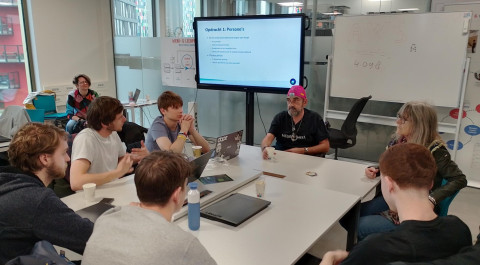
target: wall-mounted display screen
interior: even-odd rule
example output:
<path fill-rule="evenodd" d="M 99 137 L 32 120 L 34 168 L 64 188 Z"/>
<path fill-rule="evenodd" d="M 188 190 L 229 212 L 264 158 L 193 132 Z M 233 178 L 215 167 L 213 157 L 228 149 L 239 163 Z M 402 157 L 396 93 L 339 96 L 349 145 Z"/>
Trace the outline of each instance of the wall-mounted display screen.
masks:
<path fill-rule="evenodd" d="M 194 25 L 195 33 L 196 63 L 196 79 L 198 88 L 207 89 L 262 92 L 273 93 L 286 93 L 292 85 L 301 85 L 303 80 L 305 19 L 303 14 L 289 15 L 246 16 L 236 17 L 207 17 L 195 18 Z"/>

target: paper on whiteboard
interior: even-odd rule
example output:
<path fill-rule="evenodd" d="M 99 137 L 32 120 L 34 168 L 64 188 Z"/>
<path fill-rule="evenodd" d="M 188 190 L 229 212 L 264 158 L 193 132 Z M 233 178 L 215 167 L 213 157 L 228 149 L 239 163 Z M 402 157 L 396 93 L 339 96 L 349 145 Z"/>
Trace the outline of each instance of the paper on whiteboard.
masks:
<path fill-rule="evenodd" d="M 196 70 L 195 61 L 195 47 L 194 38 L 162 38 L 162 51 L 161 55 L 162 83 L 165 86 L 187 87 L 196 88 L 195 74 Z"/>

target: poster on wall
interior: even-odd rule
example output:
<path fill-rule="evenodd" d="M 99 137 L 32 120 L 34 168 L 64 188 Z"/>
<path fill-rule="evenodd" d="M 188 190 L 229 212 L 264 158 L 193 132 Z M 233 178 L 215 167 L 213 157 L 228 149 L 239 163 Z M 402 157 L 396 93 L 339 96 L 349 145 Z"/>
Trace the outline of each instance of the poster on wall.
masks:
<path fill-rule="evenodd" d="M 455 161 L 467 177 L 469 186 L 480 188 L 480 176 L 478 173 L 480 169 L 480 51 L 478 51 L 478 36 L 480 29 L 480 2 L 468 4 L 444 4 L 444 11 L 448 12 L 453 11 L 471 11 L 472 13 L 467 51 L 467 57 L 471 58 L 465 94 L 464 109 L 460 115 L 458 108 L 450 110 L 448 116 L 444 117 L 440 117 L 440 122 L 455 122 L 461 114 L 462 120 L 460 128 L 459 139 Z M 449 150 L 453 151 L 454 135 L 444 135 L 444 139 Z"/>
<path fill-rule="evenodd" d="M 195 65 L 195 43 L 194 38 L 162 38 L 161 64 L 162 80 L 162 85 L 167 86 L 183 87 L 196 88 L 195 74 L 196 70 Z"/>

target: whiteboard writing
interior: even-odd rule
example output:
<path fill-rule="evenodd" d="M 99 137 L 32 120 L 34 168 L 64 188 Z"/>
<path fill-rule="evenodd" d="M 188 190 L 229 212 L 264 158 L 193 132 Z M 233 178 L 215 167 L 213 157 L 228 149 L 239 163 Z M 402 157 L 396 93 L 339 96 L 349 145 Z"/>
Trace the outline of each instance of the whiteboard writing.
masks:
<path fill-rule="evenodd" d="M 359 60 L 355 60 L 354 62 L 354 66 L 358 68 L 364 68 L 372 70 L 380 70 L 381 62 L 381 61 L 374 62 L 370 61 L 366 61 L 366 60 L 363 61 Z"/>
<path fill-rule="evenodd" d="M 458 105 L 466 54 L 466 49 L 468 36 L 463 32 L 464 18 L 464 12 L 454 12 L 450 13 L 402 14 L 337 17 L 335 25 L 331 85 L 331 96 L 337 97 L 358 98 L 371 95 L 377 100 L 382 101 L 402 103 L 413 100 L 425 100 L 434 105 L 441 106 L 454 107 Z"/>

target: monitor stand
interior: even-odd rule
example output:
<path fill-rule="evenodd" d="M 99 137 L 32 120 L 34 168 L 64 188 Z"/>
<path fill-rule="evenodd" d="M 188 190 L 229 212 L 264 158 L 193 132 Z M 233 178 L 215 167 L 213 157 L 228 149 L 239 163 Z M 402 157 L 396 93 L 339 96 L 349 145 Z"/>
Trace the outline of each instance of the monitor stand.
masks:
<path fill-rule="evenodd" d="M 252 145 L 253 147 L 254 141 L 254 92 L 247 91 L 246 94 L 246 144 L 248 145 Z"/>

